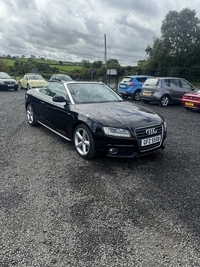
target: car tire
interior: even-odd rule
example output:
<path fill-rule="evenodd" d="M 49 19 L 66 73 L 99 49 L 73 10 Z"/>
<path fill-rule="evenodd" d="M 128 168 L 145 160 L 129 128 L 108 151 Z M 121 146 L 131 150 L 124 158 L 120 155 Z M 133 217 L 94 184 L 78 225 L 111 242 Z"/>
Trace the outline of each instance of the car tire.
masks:
<path fill-rule="evenodd" d="M 136 90 L 132 96 L 132 99 L 136 101 L 140 101 L 141 99 L 141 94 L 140 96 L 141 90 Z"/>
<path fill-rule="evenodd" d="M 170 100 L 170 97 L 168 95 L 164 95 L 160 98 L 159 103 L 159 105 L 163 107 L 165 107 L 169 104 Z"/>
<path fill-rule="evenodd" d="M 33 106 L 30 104 L 28 104 L 26 108 L 26 113 L 28 122 L 31 126 L 35 126 L 39 124 L 38 123 L 35 117 L 35 113 L 33 109 Z"/>
<path fill-rule="evenodd" d="M 76 150 L 79 155 L 83 158 L 87 159 L 92 158 L 96 156 L 96 150 L 94 140 L 91 132 L 87 126 L 83 124 L 81 124 L 77 126 L 74 132 L 74 136 L 73 139 Z"/>
<path fill-rule="evenodd" d="M 143 100 L 143 103 L 148 104 L 150 101 L 151 100 Z"/>

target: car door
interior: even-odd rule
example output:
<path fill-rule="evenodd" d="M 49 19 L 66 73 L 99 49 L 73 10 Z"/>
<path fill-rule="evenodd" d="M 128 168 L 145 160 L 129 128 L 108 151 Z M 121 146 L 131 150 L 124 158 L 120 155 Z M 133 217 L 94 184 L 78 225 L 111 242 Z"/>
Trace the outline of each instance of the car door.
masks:
<path fill-rule="evenodd" d="M 170 94 L 170 98 L 175 102 L 179 102 L 182 97 L 183 93 L 183 88 L 181 88 L 181 86 L 180 79 L 176 78 L 170 78 L 172 79 L 168 79 L 168 83 Z"/>
<path fill-rule="evenodd" d="M 42 99 L 41 98 L 41 102 L 42 108 L 41 106 L 42 113 L 47 125 L 60 134 L 61 134 L 69 138 L 70 138 L 71 129 L 71 125 L 72 125 L 74 120 L 74 116 L 70 109 L 70 105 L 68 103 L 64 102 L 57 102 L 53 101 L 53 97 L 56 96 L 62 96 L 67 100 L 69 100 L 69 98 L 66 90 L 63 84 L 55 82 L 49 82 L 48 88 L 45 89 L 49 91 L 48 96 L 48 98 Z"/>
<path fill-rule="evenodd" d="M 46 124 L 48 124 L 50 123 L 47 123 L 47 119 L 48 115 L 46 107 L 47 104 L 52 102 L 52 96 L 53 96 L 50 91 L 48 87 L 48 83 L 46 83 L 46 85 L 40 89 L 39 90 L 37 93 L 36 97 L 34 99 L 34 109 L 37 114 L 40 118 L 40 120 Z"/>
<path fill-rule="evenodd" d="M 27 80 L 27 75 L 24 75 L 24 76 L 21 81 L 21 84 L 23 88 L 26 88 Z"/>
<path fill-rule="evenodd" d="M 180 79 L 182 91 L 183 92 L 182 96 L 186 93 L 190 93 L 195 91 L 196 89 L 191 85 L 193 84 L 191 84 L 185 80 L 181 79 Z"/>

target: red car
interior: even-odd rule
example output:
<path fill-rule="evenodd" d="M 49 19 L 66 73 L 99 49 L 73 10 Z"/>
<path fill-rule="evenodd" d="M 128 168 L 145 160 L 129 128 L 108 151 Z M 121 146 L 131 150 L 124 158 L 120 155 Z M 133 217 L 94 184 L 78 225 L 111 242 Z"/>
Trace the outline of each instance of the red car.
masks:
<path fill-rule="evenodd" d="M 192 93 L 188 93 L 184 94 L 181 100 L 181 104 L 187 109 L 191 109 L 200 110 L 200 89 L 199 91 Z"/>

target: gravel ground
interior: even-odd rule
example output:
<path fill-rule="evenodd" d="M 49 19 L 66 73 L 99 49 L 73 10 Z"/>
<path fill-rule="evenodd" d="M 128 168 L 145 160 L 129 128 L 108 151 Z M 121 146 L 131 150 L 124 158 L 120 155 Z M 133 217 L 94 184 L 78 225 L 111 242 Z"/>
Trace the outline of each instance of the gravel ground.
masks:
<path fill-rule="evenodd" d="M 24 90 L 16 92 L 0 91 L 0 140 L 1 144 L 0 157 L 1 170 L 0 181 L 0 267 L 18 266 L 23 267 L 35 266 L 48 267 L 84 267 L 96 266 L 100 267 L 125 266 L 142 267 L 173 266 L 192 267 L 200 266 L 200 128 L 200 113 L 185 111 L 183 107 L 175 105 L 164 108 L 154 105 L 146 105 L 165 117 L 168 125 L 168 136 L 166 142 L 166 149 L 139 159 L 116 159 L 101 157 L 90 160 L 84 160 L 77 155 L 73 145 L 42 127 L 32 127 L 27 124 L 24 107 Z"/>

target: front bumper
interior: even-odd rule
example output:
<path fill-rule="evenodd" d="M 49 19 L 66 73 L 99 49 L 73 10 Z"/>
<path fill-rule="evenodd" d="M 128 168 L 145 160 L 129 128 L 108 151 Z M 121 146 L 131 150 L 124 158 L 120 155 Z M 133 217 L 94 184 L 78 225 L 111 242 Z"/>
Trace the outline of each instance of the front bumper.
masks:
<path fill-rule="evenodd" d="M 159 130 L 156 134 L 149 136 L 145 136 L 144 133 L 150 127 L 146 127 L 140 128 L 135 138 L 131 138 L 127 139 L 109 137 L 105 137 L 105 143 L 96 143 L 98 151 L 102 152 L 108 156 L 110 157 L 123 158 L 134 158 L 146 155 L 154 152 L 159 149 L 164 149 L 165 147 L 164 142 L 166 138 L 167 134 L 165 128 L 164 130 L 164 125 L 159 125 L 157 129 Z M 146 146 L 142 146 L 142 144 L 143 140 L 147 140 L 148 138 L 150 139 L 155 137 L 160 136 L 160 141 L 155 143 L 150 144 Z"/>
<path fill-rule="evenodd" d="M 18 90 L 18 84 L 6 85 L 8 84 L 0 84 L 0 90 L 11 90 L 9 89 L 14 90 L 16 90 L 14 91 Z"/>

